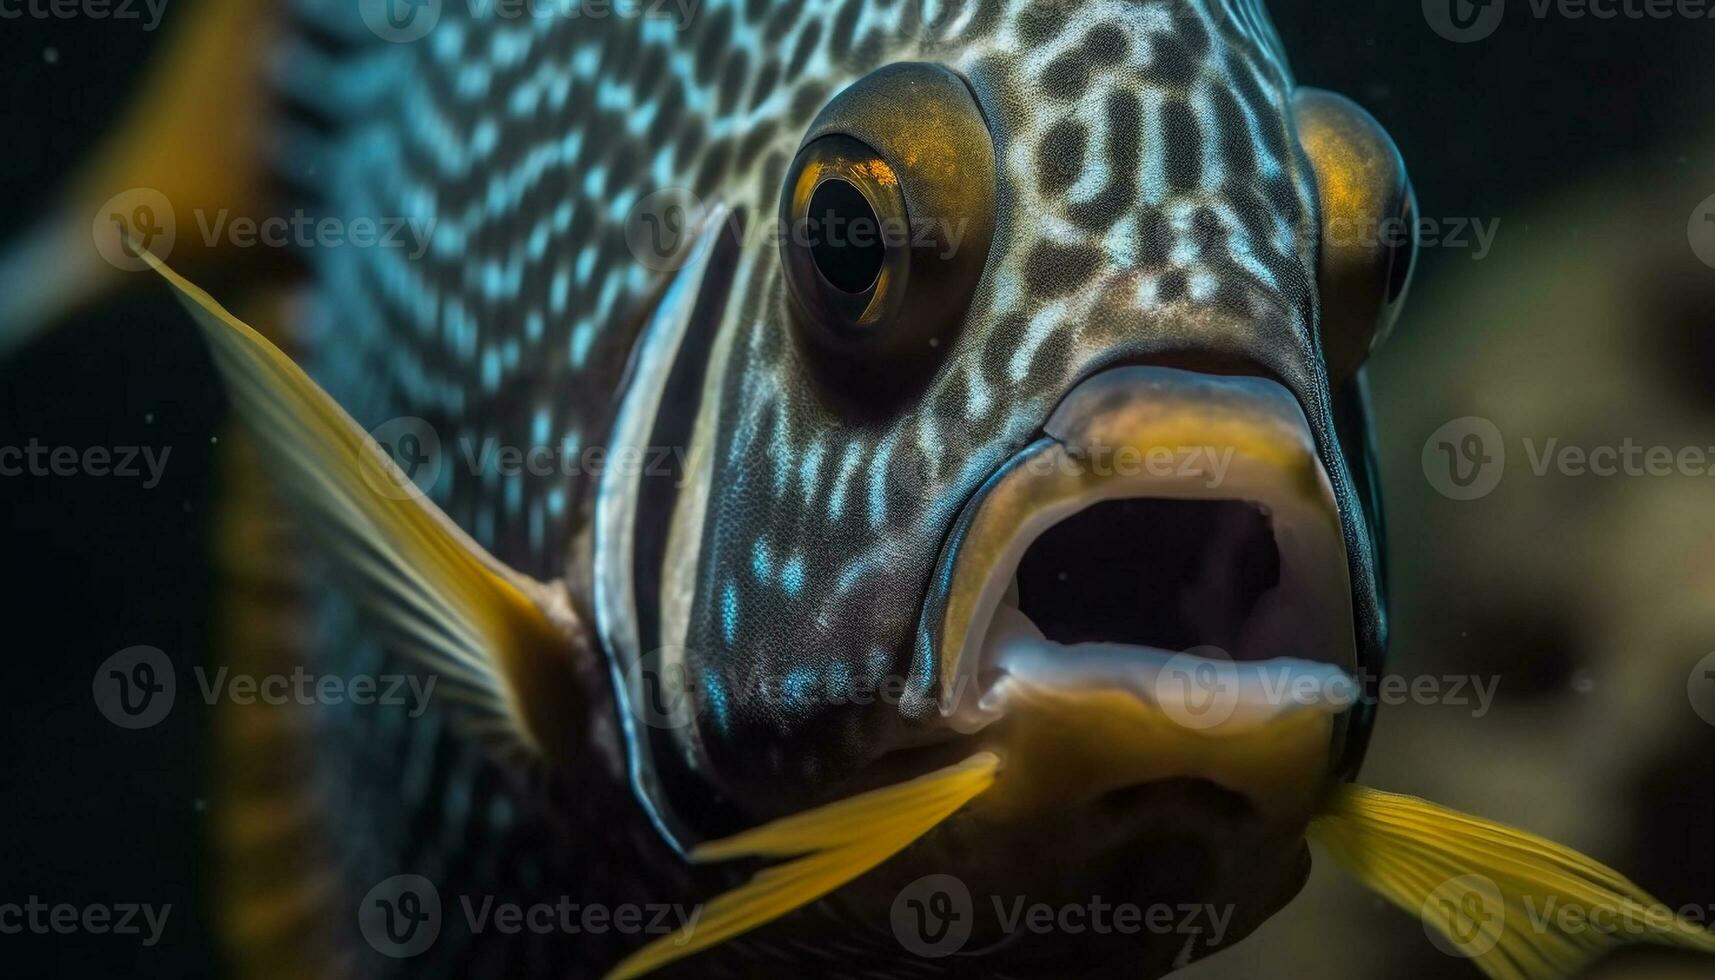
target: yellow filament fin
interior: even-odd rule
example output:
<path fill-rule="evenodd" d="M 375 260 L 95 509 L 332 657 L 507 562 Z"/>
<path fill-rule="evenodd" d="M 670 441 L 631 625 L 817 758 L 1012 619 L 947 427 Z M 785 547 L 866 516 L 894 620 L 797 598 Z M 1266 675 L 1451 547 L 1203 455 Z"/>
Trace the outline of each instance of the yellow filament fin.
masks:
<path fill-rule="evenodd" d="M 1570 976 L 1600 955 L 1626 944 L 1649 943 L 1715 952 L 1715 934 L 1684 920 L 1616 872 L 1586 856 L 1536 836 L 1411 797 L 1350 785 L 1338 789 L 1311 826 L 1310 837 L 1366 886 L 1424 921 L 1441 936 L 1447 949 L 1470 958 L 1495 980 L 1542 980 Z"/>
<path fill-rule="evenodd" d="M 693 923 L 636 951 L 608 972 L 608 980 L 637 977 L 742 934 L 812 902 L 883 863 L 992 786 L 1000 762 L 995 755 L 985 752 L 945 769 L 781 819 L 727 839 L 703 845 L 692 852 L 694 861 L 718 861 L 744 857 L 797 858 L 758 872 L 749 882 L 710 901 Z"/>
<path fill-rule="evenodd" d="M 410 657 L 438 684 L 432 697 L 449 706 L 471 732 L 500 732 L 502 749 L 523 749 L 528 758 L 563 759 L 583 738 L 584 703 L 578 695 L 579 664 L 591 657 L 588 635 L 561 587 L 535 582 L 499 563 L 424 497 L 383 448 L 281 350 L 145 250 L 139 254 L 173 286 L 203 332 L 239 416 L 256 440 L 256 447 L 282 495 L 347 588 L 402 655 Z"/>

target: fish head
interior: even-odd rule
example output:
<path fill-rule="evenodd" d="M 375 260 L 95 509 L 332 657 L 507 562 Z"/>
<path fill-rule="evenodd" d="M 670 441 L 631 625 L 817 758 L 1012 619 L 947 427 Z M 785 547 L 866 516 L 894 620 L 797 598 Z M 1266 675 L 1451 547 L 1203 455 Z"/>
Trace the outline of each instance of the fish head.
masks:
<path fill-rule="evenodd" d="M 880 921 L 910 876 L 945 870 L 984 894 L 1234 903 L 1253 926 L 1297 891 L 1305 871 L 1303 829 L 1321 793 L 1358 766 L 1369 724 L 1353 678 L 1379 669 L 1385 644 L 1378 528 L 1361 365 L 1398 310 L 1412 262 L 1412 196 L 1395 148 L 1373 120 L 1342 98 L 1295 88 L 1268 20 L 1254 4 L 981 4 L 960 41 L 937 39 L 853 79 L 824 101 L 762 184 L 774 197 L 734 211 L 722 297 L 705 354 L 683 375 L 690 460 L 681 489 L 655 508 L 659 544 L 643 568 L 633 704 L 674 686 L 685 704 L 671 725 L 634 725 L 640 793 L 671 833 L 703 839 L 898 780 L 985 748 L 1003 760 L 995 788 L 901 859 L 842 893 Z"/>

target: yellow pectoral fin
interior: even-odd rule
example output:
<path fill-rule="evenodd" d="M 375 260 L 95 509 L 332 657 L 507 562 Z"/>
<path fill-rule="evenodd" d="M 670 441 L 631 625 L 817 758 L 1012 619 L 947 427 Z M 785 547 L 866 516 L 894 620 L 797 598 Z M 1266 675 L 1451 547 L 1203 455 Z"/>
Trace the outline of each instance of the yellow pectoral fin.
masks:
<path fill-rule="evenodd" d="M 1489 976 L 1502 980 L 1544 980 L 1569 976 L 1605 952 L 1627 944 L 1652 943 L 1715 952 L 1715 934 L 1682 919 L 1615 871 L 1581 854 L 1528 833 L 1405 796 L 1346 785 L 1337 791 L 1311 826 L 1310 836 L 1362 883 L 1433 927 L 1455 952 L 1472 958 Z"/>
<path fill-rule="evenodd" d="M 532 756 L 556 759 L 573 750 L 581 737 L 586 702 L 578 695 L 579 658 L 591 657 L 587 634 L 560 588 L 530 580 L 496 561 L 421 494 L 384 449 L 280 349 L 144 250 L 145 260 L 173 286 L 203 332 L 239 416 L 256 439 L 256 448 L 279 490 L 340 580 L 400 653 L 413 659 L 436 685 L 433 695 L 473 732 L 501 735 L 502 748 L 521 748 Z"/>
<path fill-rule="evenodd" d="M 739 835 L 696 848 L 691 856 L 700 862 L 749 857 L 797 858 L 759 872 L 749 882 L 710 901 L 691 924 L 638 950 L 612 969 L 607 980 L 637 977 L 742 934 L 812 902 L 883 863 L 992 786 L 1000 761 L 991 753 L 980 753 L 964 762 L 912 780 L 781 819 Z"/>

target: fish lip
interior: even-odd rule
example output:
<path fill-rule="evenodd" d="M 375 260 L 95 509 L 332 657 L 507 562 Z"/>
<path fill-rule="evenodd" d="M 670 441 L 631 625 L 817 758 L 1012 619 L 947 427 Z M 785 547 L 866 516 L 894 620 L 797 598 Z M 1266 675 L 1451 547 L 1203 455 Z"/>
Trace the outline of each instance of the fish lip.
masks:
<path fill-rule="evenodd" d="M 1358 601 L 1351 584 L 1343 516 L 1309 421 L 1298 399 L 1275 379 L 1255 374 L 1209 374 L 1173 367 L 1135 364 L 1104 369 L 1082 380 L 1063 398 L 1032 442 L 1000 464 L 963 505 L 936 565 L 919 624 L 917 668 L 943 718 L 956 732 L 975 733 L 1005 713 L 995 700 L 1007 670 L 996 671 L 985 646 L 1003 592 L 1028 547 L 1048 529 L 1102 501 L 1165 496 L 1191 499 L 1256 501 L 1295 522 L 1296 559 L 1282 552 L 1282 560 L 1295 565 L 1298 587 L 1309 594 L 1326 644 L 1303 656 L 1272 658 L 1265 662 L 1281 666 L 1319 666 L 1344 676 L 1355 672 L 1358 661 L 1355 615 Z M 992 518 L 1008 508 L 996 501 L 1033 478 L 1022 473 L 1033 464 L 1078 457 L 1092 447 L 1144 433 L 1151 437 L 1167 432 L 1169 409 L 1188 405 L 1211 413 L 1207 442 L 1228 438 L 1236 453 L 1243 434 L 1271 436 L 1234 461 L 1260 464 L 1255 473 L 1220 486 L 1221 493 L 1200 493 L 1189 482 L 1104 479 L 1049 504 L 1016 508 L 1009 524 Z M 1332 713 L 1349 707 L 1356 697 L 1343 688 L 1339 696 L 1313 706 Z M 1272 465 L 1279 482 L 1256 481 Z M 1193 652 L 1156 651 L 1166 656 L 1195 657 Z M 1187 433 L 1209 419 L 1193 419 Z"/>

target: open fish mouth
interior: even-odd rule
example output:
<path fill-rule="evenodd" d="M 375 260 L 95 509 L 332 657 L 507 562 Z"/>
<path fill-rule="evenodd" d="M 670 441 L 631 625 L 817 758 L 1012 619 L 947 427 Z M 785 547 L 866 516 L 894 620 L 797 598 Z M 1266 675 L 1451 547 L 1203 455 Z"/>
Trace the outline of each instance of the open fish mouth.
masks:
<path fill-rule="evenodd" d="M 1339 713 L 1356 697 L 1354 621 L 1347 557 L 1337 503 L 1304 412 L 1283 385 L 1259 376 L 1212 375 L 1155 365 L 1107 369 L 1081 383 L 1060 403 L 1038 440 L 1007 462 L 967 504 L 943 555 L 936 582 L 942 585 L 924 619 L 940 668 L 941 714 L 959 731 L 975 733 L 1007 714 L 1010 703 L 1026 692 L 1125 692 L 1138 704 L 1210 735 L 1248 734 L 1293 712 Z"/>

